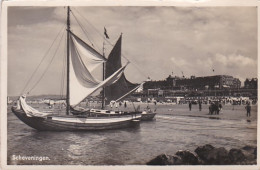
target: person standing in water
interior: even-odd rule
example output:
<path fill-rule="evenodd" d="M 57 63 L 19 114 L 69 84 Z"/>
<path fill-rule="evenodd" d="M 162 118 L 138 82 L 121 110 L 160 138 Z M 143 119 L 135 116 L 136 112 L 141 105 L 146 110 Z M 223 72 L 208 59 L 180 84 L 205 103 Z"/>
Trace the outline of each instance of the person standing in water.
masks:
<path fill-rule="evenodd" d="M 199 111 L 203 110 L 202 109 L 202 103 L 203 102 L 199 101 Z"/>

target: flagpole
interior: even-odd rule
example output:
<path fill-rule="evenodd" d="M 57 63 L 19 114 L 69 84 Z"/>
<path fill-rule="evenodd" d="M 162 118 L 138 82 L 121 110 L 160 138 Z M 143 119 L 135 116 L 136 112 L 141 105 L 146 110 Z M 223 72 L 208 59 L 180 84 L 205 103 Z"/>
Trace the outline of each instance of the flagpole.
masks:
<path fill-rule="evenodd" d="M 216 84 L 214 84 L 214 88 L 215 96 L 216 98 Z M 212 72 L 213 70 L 213 75 L 214 77 L 214 73 L 215 69 L 213 67 Z"/>

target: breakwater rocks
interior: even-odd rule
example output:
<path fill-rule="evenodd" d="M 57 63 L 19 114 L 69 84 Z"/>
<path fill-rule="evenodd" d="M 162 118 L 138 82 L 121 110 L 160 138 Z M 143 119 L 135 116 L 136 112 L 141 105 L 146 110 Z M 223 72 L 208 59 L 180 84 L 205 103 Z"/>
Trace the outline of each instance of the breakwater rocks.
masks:
<path fill-rule="evenodd" d="M 255 147 L 250 146 L 246 146 L 240 149 L 232 149 L 228 151 L 224 148 L 223 147 L 217 148 L 216 148 L 211 145 L 207 144 L 207 145 L 197 147 L 194 152 L 192 152 L 188 150 L 182 151 L 183 150 L 178 151 L 175 155 L 172 155 L 162 154 L 151 160 L 146 164 L 149 165 L 252 165 L 256 164 L 256 162 L 257 148 Z"/>

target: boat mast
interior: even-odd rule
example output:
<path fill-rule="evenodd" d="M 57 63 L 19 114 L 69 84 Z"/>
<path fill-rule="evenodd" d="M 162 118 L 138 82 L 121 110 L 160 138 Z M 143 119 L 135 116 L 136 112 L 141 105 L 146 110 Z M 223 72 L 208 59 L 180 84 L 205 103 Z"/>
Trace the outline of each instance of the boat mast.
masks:
<path fill-rule="evenodd" d="M 67 95 L 66 102 L 66 114 L 69 115 L 70 111 L 70 92 L 69 81 L 70 65 L 70 60 L 69 55 L 70 57 L 69 52 L 70 52 L 69 49 L 69 41 L 70 25 L 70 8 L 68 5 L 67 12 L 67 88 L 66 97 Z"/>
<path fill-rule="evenodd" d="M 102 107 L 100 108 L 104 109 L 105 103 L 105 87 L 103 87 L 102 94 Z M 105 58 L 105 35 L 102 37 L 104 38 L 103 43 L 103 55 Z M 103 82 L 105 79 L 105 63 L 103 63 Z"/>

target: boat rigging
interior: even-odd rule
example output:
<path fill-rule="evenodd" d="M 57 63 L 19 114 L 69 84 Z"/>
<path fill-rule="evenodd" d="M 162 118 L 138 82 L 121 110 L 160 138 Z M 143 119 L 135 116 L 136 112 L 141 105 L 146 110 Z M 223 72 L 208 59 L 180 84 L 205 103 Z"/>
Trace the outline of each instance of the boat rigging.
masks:
<path fill-rule="evenodd" d="M 43 111 L 39 111 L 30 106 L 26 102 L 26 96 L 24 95 L 20 96 L 16 107 L 12 107 L 12 110 L 17 117 L 26 124 L 38 130 L 60 131 L 69 130 L 103 130 L 127 127 L 138 124 L 141 117 L 141 112 L 136 110 L 132 112 L 119 112 L 120 115 L 113 116 L 111 117 L 106 114 L 95 114 L 98 112 L 113 113 L 113 111 L 102 110 L 98 111 L 98 110 L 89 109 L 89 114 L 85 116 L 78 116 L 70 115 L 71 110 L 75 111 L 75 107 L 89 96 L 96 92 L 97 90 L 106 86 L 108 87 L 118 82 L 123 75 L 123 73 L 128 64 L 121 66 L 115 70 L 109 75 L 104 76 L 105 80 L 100 81 L 93 76 L 93 71 L 97 66 L 102 65 L 107 61 L 107 59 L 70 30 L 70 14 L 71 10 L 69 6 L 67 9 L 67 58 L 66 64 L 67 68 L 66 75 L 67 79 L 66 80 L 66 115 L 55 115 L 57 114 Z M 120 51 L 121 49 L 121 42 L 120 44 Z M 94 114 L 96 116 L 90 116 Z"/>

